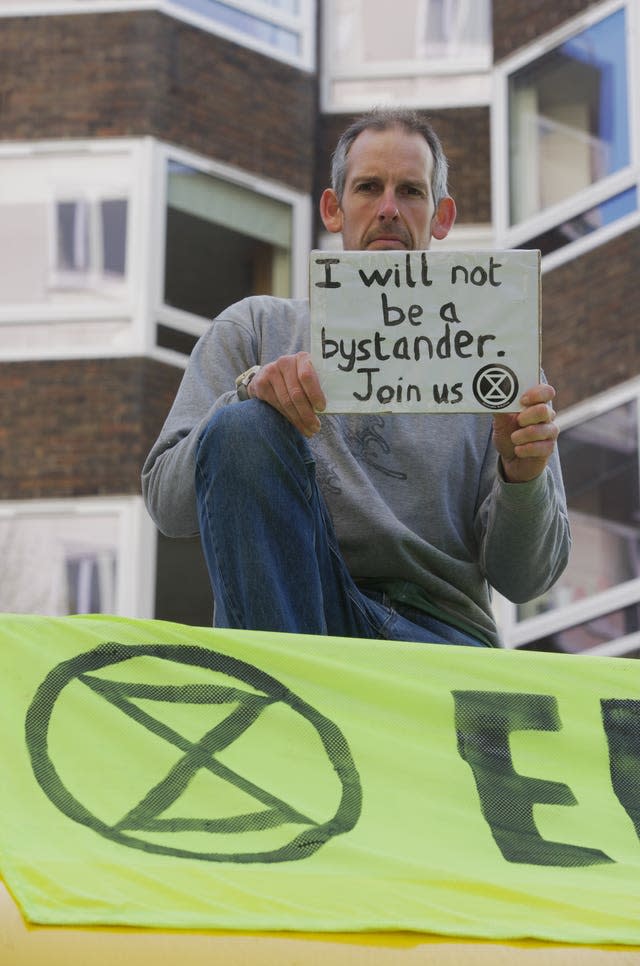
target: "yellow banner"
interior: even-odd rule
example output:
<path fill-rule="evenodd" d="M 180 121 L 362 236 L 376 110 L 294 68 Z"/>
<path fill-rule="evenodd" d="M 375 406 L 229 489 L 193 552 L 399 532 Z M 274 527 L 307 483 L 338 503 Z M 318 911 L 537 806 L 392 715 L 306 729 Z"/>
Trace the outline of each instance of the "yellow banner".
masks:
<path fill-rule="evenodd" d="M 160 622 L 98 616 L 53 618 L 4 615 L 0 619 L 0 733 L 4 778 L 0 785 L 0 871 L 27 919 L 36 923 L 133 925 L 196 929 L 328 931 L 405 930 L 491 939 L 525 938 L 591 944 L 640 944 L 640 666 L 636 661 L 197 628 Z"/>

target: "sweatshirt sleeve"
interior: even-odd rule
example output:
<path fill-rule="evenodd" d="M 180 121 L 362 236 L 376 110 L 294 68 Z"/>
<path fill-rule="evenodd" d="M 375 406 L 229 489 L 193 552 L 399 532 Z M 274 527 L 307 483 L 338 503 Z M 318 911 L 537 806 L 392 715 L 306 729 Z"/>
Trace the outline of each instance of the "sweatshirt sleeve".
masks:
<path fill-rule="evenodd" d="M 219 317 L 201 338 L 194 349 L 171 409 L 158 438 L 147 457 L 142 470 L 142 492 L 149 513 L 161 532 L 170 537 L 194 536 L 199 531 L 195 492 L 195 460 L 199 438 L 214 412 L 222 406 L 239 403 L 235 388 L 235 377 L 259 361 L 260 347 L 250 313 L 236 310 Z"/>
<path fill-rule="evenodd" d="M 571 537 L 564 489 L 557 449 L 541 475 L 527 483 L 508 483 L 501 474 L 499 460 L 493 450 L 490 455 L 493 466 L 493 482 L 488 495 L 480 508 L 477 521 L 481 550 L 481 565 L 487 579 L 494 589 L 514 603 L 521 603 L 538 597 L 551 587 L 566 567 L 571 545 Z"/>

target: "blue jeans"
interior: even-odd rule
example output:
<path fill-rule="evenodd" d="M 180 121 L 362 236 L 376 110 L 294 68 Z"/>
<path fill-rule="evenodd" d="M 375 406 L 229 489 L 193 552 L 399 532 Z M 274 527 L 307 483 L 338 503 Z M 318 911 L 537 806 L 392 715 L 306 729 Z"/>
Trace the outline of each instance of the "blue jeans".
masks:
<path fill-rule="evenodd" d="M 391 607 L 384 594 L 364 593 L 355 584 L 340 553 L 330 516 L 316 483 L 314 459 L 304 437 L 271 406 L 258 400 L 250 400 L 217 410 L 199 439 L 196 463 L 196 489 L 201 538 L 214 596 L 216 626 L 310 634 L 485 646 L 482 642 L 413 608 Z"/>

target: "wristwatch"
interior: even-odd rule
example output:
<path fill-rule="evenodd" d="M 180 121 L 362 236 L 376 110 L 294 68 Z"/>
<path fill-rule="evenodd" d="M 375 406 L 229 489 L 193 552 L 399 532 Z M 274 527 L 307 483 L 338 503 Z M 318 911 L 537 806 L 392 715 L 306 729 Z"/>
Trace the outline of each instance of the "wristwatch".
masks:
<path fill-rule="evenodd" d="M 249 384 L 257 373 L 261 370 L 261 365 L 254 365 L 238 376 L 235 381 L 236 389 L 238 397 L 241 401 L 245 401 L 250 398 L 248 390 Z"/>

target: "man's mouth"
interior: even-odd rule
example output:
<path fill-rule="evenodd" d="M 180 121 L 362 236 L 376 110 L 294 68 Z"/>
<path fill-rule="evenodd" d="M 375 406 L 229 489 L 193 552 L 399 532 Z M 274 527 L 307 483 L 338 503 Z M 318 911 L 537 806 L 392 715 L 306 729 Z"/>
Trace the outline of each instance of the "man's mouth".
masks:
<path fill-rule="evenodd" d="M 366 245 L 367 249 L 381 250 L 390 249 L 409 249 L 410 245 L 408 239 L 395 233 L 379 233 L 368 239 Z"/>

